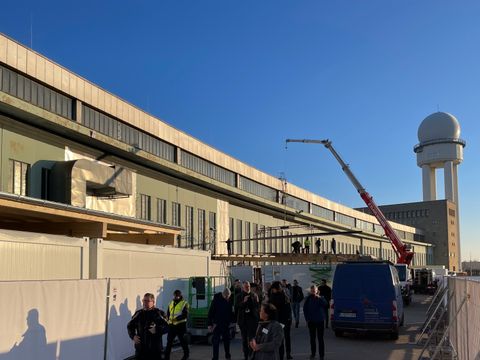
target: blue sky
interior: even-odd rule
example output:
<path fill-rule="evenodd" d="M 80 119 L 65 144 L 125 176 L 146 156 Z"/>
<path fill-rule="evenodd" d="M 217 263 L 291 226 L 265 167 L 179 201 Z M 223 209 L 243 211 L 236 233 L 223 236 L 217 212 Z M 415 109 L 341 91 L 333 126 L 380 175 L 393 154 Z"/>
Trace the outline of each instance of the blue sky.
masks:
<path fill-rule="evenodd" d="M 289 182 L 351 207 L 364 206 L 362 201 L 329 152 L 321 146 L 292 144 L 285 150 L 285 138 L 331 139 L 361 182 L 380 204 L 421 201 L 421 170 L 417 167 L 413 147 L 417 142 L 417 129 L 423 119 L 437 109 L 454 114 L 462 125 L 461 137 L 467 141 L 463 162 L 459 168 L 459 180 L 462 257 L 480 259 L 480 241 L 475 224 L 478 218 L 480 197 L 476 180 L 479 176 L 480 98 L 480 2 L 431 0 L 418 1 L 236 0 L 214 0 L 84 1 L 80 4 L 47 0 L 6 2 L 0 14 L 0 31 L 113 93 L 216 148 L 274 176 L 285 175 Z"/>

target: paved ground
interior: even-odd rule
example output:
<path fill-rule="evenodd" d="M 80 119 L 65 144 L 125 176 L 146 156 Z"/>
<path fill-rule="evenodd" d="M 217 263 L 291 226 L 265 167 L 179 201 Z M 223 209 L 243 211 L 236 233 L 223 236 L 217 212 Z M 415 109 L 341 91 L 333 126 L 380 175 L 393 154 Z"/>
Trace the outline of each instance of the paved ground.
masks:
<path fill-rule="evenodd" d="M 394 341 L 383 335 L 347 335 L 341 338 L 336 338 L 334 334 L 330 329 L 326 329 L 325 336 L 326 351 L 325 358 L 327 360 L 353 359 L 372 360 L 416 360 L 421 351 L 421 347 L 415 345 L 415 336 L 417 335 L 419 326 L 423 324 L 425 313 L 428 306 L 428 297 L 421 295 L 416 295 L 412 304 L 406 308 L 405 317 L 405 325 L 401 330 L 400 336 L 398 340 Z M 292 355 L 295 360 L 308 360 L 310 355 L 308 331 L 303 321 L 298 329 L 292 328 Z M 212 355 L 211 347 L 207 345 L 197 344 L 191 346 L 191 360 L 210 360 Z M 233 341 L 231 351 L 233 360 L 243 360 L 241 349 L 240 339 L 238 337 Z M 172 355 L 172 360 L 178 360 L 182 357 L 182 352 L 177 350 Z M 220 348 L 220 359 L 224 360 L 223 348 L 221 343 Z"/>

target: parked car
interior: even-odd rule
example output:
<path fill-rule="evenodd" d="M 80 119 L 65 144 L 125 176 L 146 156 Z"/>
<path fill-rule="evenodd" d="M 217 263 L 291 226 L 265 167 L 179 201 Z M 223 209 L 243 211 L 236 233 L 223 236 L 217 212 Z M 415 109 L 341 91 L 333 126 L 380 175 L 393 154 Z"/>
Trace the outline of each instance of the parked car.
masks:
<path fill-rule="evenodd" d="M 331 324 L 336 336 L 342 336 L 344 332 L 381 332 L 390 333 L 393 339 L 397 339 L 399 334 L 399 327 L 403 325 L 404 319 L 404 313 L 401 289 L 398 273 L 393 264 L 388 261 L 353 261 L 337 265 L 333 278 L 332 299 L 330 304 L 331 312 Z"/>

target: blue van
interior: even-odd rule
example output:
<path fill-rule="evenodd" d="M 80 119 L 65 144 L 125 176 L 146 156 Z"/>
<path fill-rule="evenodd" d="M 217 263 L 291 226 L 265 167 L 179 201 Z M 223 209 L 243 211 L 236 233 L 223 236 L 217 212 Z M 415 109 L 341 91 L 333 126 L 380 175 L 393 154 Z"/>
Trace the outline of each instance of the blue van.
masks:
<path fill-rule="evenodd" d="M 398 273 L 393 264 L 388 261 L 353 261 L 336 265 L 332 289 L 332 299 L 330 304 L 331 316 L 331 326 L 337 336 L 342 336 L 344 332 L 363 332 L 370 331 L 390 333 L 393 339 L 398 339 L 399 327 L 403 325 L 404 317 L 401 289 Z"/>

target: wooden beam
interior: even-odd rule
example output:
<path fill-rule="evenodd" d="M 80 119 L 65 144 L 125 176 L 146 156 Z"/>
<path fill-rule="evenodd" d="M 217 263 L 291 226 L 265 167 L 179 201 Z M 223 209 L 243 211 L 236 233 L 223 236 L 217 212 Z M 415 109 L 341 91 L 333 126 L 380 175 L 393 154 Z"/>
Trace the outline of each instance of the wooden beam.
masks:
<path fill-rule="evenodd" d="M 38 219 L 45 223 L 51 223 L 53 227 L 60 222 L 73 223 L 77 222 L 82 223 L 104 223 L 110 231 L 119 229 L 126 230 L 137 231 L 142 233 L 146 231 L 157 233 L 169 233 L 173 235 L 178 235 L 182 231 L 179 229 L 174 229 L 160 225 L 146 224 L 137 222 L 132 217 L 132 221 L 121 219 L 110 214 L 92 214 L 80 209 L 51 207 L 47 204 L 41 204 L 30 202 L 26 199 L 19 201 L 4 198 L 0 200 L 0 213 L 7 213 L 10 221 L 16 218 L 20 221 L 28 217 Z M 29 227 L 31 223 L 29 222 L 23 226 Z M 86 233 L 79 236 L 89 236 Z M 22 230 L 17 227 L 13 229 Z"/>
<path fill-rule="evenodd" d="M 107 235 L 107 224 L 98 222 L 47 222 L 39 223 L 37 222 L 33 223 L 29 222 L 17 223 L 8 223 L 0 222 L 0 227 L 6 229 L 22 231 L 61 235 L 76 237 L 105 238 Z"/>
<path fill-rule="evenodd" d="M 240 261 L 263 262 L 277 262 L 300 263 L 338 263 L 350 260 L 362 260 L 373 259 L 369 256 L 365 256 L 353 254 L 296 254 L 290 253 L 292 254 L 270 253 L 272 254 L 256 255 L 225 255 L 227 254 L 212 255 L 212 260 Z"/>

